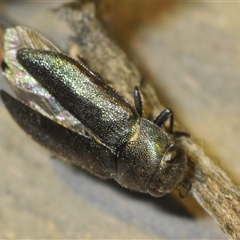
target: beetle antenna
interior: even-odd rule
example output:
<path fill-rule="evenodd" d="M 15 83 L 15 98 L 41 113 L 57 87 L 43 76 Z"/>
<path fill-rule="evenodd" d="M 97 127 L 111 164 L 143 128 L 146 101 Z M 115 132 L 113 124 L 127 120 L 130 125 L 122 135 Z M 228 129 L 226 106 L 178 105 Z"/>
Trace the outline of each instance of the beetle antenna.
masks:
<path fill-rule="evenodd" d="M 142 100 L 142 99 L 140 91 L 138 87 L 136 86 L 134 90 L 134 100 L 136 109 L 139 115 L 142 116 L 143 112 L 142 105 L 143 107 Z"/>

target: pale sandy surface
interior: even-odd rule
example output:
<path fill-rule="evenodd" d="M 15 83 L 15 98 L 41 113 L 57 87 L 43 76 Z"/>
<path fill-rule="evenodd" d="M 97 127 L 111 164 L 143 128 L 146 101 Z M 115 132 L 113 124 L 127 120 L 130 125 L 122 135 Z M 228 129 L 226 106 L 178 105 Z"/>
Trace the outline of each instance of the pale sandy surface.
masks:
<path fill-rule="evenodd" d="M 178 118 L 195 138 L 199 139 L 204 148 L 231 177 L 236 183 L 240 184 L 239 144 L 240 140 L 240 34 L 239 26 L 240 18 L 240 3 L 213 3 L 175 3 L 165 4 L 154 2 L 148 4 L 128 1 L 117 5 L 109 5 L 113 10 L 111 30 L 113 34 L 124 47 L 128 46 L 129 51 L 143 70 L 147 79 L 148 73 L 159 92 L 159 97 L 163 102 L 174 110 Z M 50 155 L 30 139 L 17 127 L 1 104 L 0 113 L 0 238 L 135 238 L 190 239 L 226 239 L 219 228 L 191 198 L 184 201 L 171 195 L 158 199 L 139 194 L 134 194 L 111 182 L 104 182 L 54 159 L 50 159 Z M 58 44 L 62 48 L 66 48 L 66 34 L 69 32 L 64 24 L 44 9 L 50 8 L 59 4 L 55 2 L 35 3 L 24 2 L 18 3 L 6 3 L 0 2 L 0 9 L 14 21 L 33 28 L 43 33 Z M 5 86 L 1 77 L 0 86 Z"/>

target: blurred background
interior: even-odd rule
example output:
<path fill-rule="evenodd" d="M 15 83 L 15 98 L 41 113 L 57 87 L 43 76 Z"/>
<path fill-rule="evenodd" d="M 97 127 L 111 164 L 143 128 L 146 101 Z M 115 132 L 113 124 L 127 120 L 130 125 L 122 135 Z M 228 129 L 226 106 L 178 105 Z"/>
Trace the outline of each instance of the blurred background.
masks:
<path fill-rule="evenodd" d="M 240 17 L 240 2 L 213 2 L 109 1 L 102 1 L 99 7 L 103 14 L 102 19 L 114 40 L 123 48 L 139 68 L 143 76 L 150 81 L 157 91 L 159 98 L 164 105 L 174 110 L 177 119 L 215 161 L 225 171 L 236 184 L 240 184 L 239 144 L 240 140 L 240 33 L 239 27 Z M 128 239 L 132 238 L 193 239 L 227 239 L 220 229 L 191 197 L 183 201 L 174 193 L 161 198 L 155 198 L 141 194 L 136 194 L 122 188 L 111 181 L 101 181 L 85 172 L 63 163 L 52 157 L 23 133 L 12 120 L 1 103 L 0 110 L 0 238 L 117 238 Z M 0 1 L 0 22 L 8 26 L 23 25 L 38 31 L 46 36 L 64 51 L 68 49 L 68 37 L 72 34 L 67 25 L 50 10 L 61 5 L 61 1 L 42 2 L 30 1 Z M 1 88 L 8 89 L 1 75 L 0 80 Z"/>

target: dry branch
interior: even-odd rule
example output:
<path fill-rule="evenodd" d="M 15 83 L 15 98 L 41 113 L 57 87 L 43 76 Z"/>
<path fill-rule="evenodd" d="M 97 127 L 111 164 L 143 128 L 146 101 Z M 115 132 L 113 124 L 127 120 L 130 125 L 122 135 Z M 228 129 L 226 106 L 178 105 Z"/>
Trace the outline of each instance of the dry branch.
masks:
<path fill-rule="evenodd" d="M 63 19 L 68 22 L 74 33 L 70 54 L 73 56 L 79 55 L 84 57 L 91 69 L 99 73 L 107 82 L 128 99 L 132 102 L 132 92 L 135 86 L 140 86 L 142 92 L 144 96 L 145 109 L 144 107 L 145 117 L 152 119 L 164 108 L 160 103 L 154 90 L 147 82 L 141 81 L 140 73 L 130 61 L 122 50 L 108 37 L 108 34 L 95 14 L 96 6 L 95 2 L 89 1 L 81 1 L 83 2 L 65 5 L 57 11 Z M 220 226 L 225 233 L 229 235 L 232 239 L 240 239 L 240 189 L 232 183 L 232 182 L 220 168 L 214 164 L 212 160 L 204 154 L 203 150 L 190 138 L 184 137 L 174 139 L 185 149 L 189 163 L 189 172 L 184 181 L 188 183 L 192 186 L 190 191 L 199 204 L 207 211 Z"/>

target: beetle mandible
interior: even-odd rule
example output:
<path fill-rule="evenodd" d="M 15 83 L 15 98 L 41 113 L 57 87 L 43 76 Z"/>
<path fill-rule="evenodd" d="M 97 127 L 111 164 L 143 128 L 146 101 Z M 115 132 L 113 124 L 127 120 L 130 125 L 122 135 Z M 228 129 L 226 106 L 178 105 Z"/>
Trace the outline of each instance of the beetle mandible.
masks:
<path fill-rule="evenodd" d="M 169 133 L 172 133 L 173 123 L 173 112 L 166 108 L 153 122 L 142 117 L 142 104 L 138 87 L 134 91 L 135 108 L 130 102 L 109 86 L 96 74 L 89 70 L 86 65 L 60 52 L 27 48 L 22 48 L 17 51 L 16 58 L 19 64 L 65 109 L 84 125 L 84 133 L 75 132 L 71 129 L 61 125 L 28 106 L 22 99 L 17 100 L 5 92 L 1 91 L 2 100 L 10 113 L 23 130 L 29 134 L 39 143 L 61 157 L 85 169 L 103 179 L 115 179 L 120 185 L 134 191 L 148 193 L 154 196 L 161 196 L 170 192 L 180 184 L 184 177 L 187 167 L 187 160 L 183 149 L 176 145 L 164 127 L 165 122 L 170 119 Z M 9 68 L 9 64 L 3 61 L 2 65 L 3 71 Z"/>

